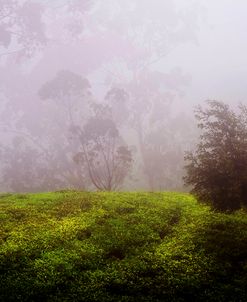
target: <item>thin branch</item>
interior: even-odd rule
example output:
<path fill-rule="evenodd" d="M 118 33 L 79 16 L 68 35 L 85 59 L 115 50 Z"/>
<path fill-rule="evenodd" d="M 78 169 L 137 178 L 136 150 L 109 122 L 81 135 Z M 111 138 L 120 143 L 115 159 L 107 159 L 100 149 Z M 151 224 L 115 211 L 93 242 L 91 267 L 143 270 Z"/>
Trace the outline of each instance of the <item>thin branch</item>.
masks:
<path fill-rule="evenodd" d="M 7 56 L 9 55 L 18 53 L 26 49 L 27 48 L 23 48 L 18 50 L 5 52 L 4 53 L 0 53 L 0 57 Z"/>
<path fill-rule="evenodd" d="M 46 155 L 50 157 L 50 155 L 48 151 L 43 146 L 43 145 L 38 142 L 38 140 L 33 137 L 29 134 L 25 132 L 19 130 L 11 129 L 6 129 L 5 127 L 4 131 L 7 132 L 17 134 L 31 141 L 35 145 L 39 147 Z M 5 126 L 0 126 L 3 127 Z"/>

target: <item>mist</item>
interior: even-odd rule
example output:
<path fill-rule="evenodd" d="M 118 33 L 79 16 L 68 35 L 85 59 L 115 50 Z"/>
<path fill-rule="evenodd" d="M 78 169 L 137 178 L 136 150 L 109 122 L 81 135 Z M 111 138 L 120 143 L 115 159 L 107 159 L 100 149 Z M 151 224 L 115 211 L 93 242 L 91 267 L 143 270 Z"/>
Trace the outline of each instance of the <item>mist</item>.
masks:
<path fill-rule="evenodd" d="M 186 191 L 183 180 L 184 172 L 184 152 L 194 148 L 199 134 L 193 114 L 194 107 L 209 99 L 223 101 L 232 105 L 240 103 L 246 104 L 247 43 L 246 34 L 247 23 L 245 14 L 247 7 L 246 1 L 160 0 L 60 0 L 55 1 L 27 0 L 0 0 L 0 157 L 0 191 L 5 192 L 30 192 L 53 191 L 64 189 L 93 190 Z"/>

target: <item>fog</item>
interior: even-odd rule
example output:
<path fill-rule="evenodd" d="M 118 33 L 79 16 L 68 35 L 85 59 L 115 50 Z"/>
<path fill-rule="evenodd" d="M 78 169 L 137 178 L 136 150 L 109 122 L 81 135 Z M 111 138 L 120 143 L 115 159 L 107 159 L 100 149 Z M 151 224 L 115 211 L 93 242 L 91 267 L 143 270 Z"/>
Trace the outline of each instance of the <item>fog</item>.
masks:
<path fill-rule="evenodd" d="M 186 190 L 183 184 L 184 151 L 194 149 L 199 134 L 193 114 L 193 108 L 208 99 L 215 99 L 234 105 L 240 102 L 246 104 L 247 53 L 246 20 L 247 2 L 243 0 L 152 0 L 16 0 L 0 0 L 0 158 L 0 191 L 33 192 L 67 189 L 92 190 Z"/>

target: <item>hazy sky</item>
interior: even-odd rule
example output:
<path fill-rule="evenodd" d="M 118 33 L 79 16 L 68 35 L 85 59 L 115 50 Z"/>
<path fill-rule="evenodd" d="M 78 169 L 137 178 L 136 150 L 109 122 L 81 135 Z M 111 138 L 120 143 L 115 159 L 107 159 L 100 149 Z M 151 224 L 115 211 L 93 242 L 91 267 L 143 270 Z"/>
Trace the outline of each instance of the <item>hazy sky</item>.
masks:
<path fill-rule="evenodd" d="M 167 57 L 158 68 L 162 69 L 164 66 L 176 64 L 191 75 L 191 83 L 185 90 L 186 94 L 185 99 L 194 103 L 200 102 L 210 98 L 235 103 L 240 101 L 247 103 L 247 33 L 247 1 L 243 0 L 213 0 L 203 1 L 199 1 L 205 8 L 198 32 L 198 45 L 189 44 L 181 46 Z"/>
<path fill-rule="evenodd" d="M 209 98 L 214 99 L 218 99 L 229 102 L 247 102 L 247 87 L 246 83 L 247 69 L 247 59 L 246 55 L 247 51 L 247 0 L 175 0 L 176 5 L 178 9 L 187 8 L 194 5 L 197 6 L 201 18 L 196 32 L 197 38 L 197 43 L 189 43 L 181 44 L 166 57 L 153 66 L 154 69 L 164 71 L 178 67 L 185 73 L 191 76 L 191 83 L 184 89 L 184 101 L 191 103 L 197 103 Z M 50 6 L 59 6 L 69 0 L 34 0 Z M 149 0 L 150 4 L 150 9 L 155 6 L 159 6 L 160 11 L 164 10 L 166 3 L 159 0 Z M 100 10 L 104 14 L 110 0 L 101 0 L 103 4 Z M 116 0 L 116 4 L 124 5 L 128 2 L 124 0 Z M 99 75 L 95 82 L 96 84 L 102 82 Z M 164 12 L 164 23 L 167 17 Z"/>

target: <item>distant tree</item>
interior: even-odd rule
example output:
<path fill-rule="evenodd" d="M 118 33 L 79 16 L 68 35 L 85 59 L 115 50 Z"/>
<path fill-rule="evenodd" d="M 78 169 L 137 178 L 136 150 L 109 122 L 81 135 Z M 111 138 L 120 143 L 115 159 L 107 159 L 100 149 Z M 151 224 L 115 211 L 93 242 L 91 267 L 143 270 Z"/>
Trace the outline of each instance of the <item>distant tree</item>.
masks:
<path fill-rule="evenodd" d="M 233 111 L 229 106 L 221 102 L 215 101 L 207 101 L 208 108 L 204 109 L 200 107 L 196 110 L 196 117 L 199 122 L 198 125 L 202 130 L 199 143 L 197 146 L 195 153 L 190 152 L 186 154 L 187 166 L 186 164 L 187 175 L 185 178 L 185 183 L 192 186 L 192 192 L 202 201 L 212 204 L 215 209 L 225 211 L 232 211 L 247 205 L 247 112 L 247 108 L 241 104 L 238 112 Z"/>
<path fill-rule="evenodd" d="M 11 0 L 0 0 L 0 58 L 6 55 L 15 53 L 20 57 L 24 56 L 29 57 L 37 51 L 43 45 L 48 41 L 45 35 L 45 26 L 42 20 L 42 17 L 44 9 L 41 3 L 36 2 L 28 0 L 21 1 Z"/>
<path fill-rule="evenodd" d="M 183 181 L 182 179 L 184 162 L 183 162 L 185 142 L 190 142 L 191 138 L 191 127 L 188 128 L 188 122 L 185 115 L 181 118 L 172 112 L 172 104 L 176 99 L 183 88 L 188 82 L 188 77 L 178 70 L 168 74 L 146 70 L 135 75 L 131 82 L 126 84 L 124 88 L 116 86 L 109 90 L 105 98 L 106 103 L 111 107 L 114 120 L 119 128 L 124 133 L 127 140 L 132 140 L 136 147 L 136 158 L 135 165 L 137 177 L 141 182 L 141 186 L 151 191 L 162 190 L 177 190 L 183 188 Z"/>
<path fill-rule="evenodd" d="M 128 107 L 129 96 L 127 92 L 124 89 L 116 87 L 112 87 L 107 93 L 104 100 L 107 105 L 111 108 L 112 116 L 113 119 L 116 124 L 120 127 L 125 126 L 126 122 L 129 118 L 131 114 L 130 110 Z"/>
<path fill-rule="evenodd" d="M 54 79 L 44 84 L 39 91 L 39 95 L 41 99 L 48 100 L 53 100 L 58 106 L 62 106 L 68 116 L 67 119 L 70 124 L 73 123 L 74 113 L 79 111 L 78 107 L 82 107 L 85 108 L 89 98 L 90 94 L 90 85 L 88 80 L 77 74 L 68 70 L 60 70 L 57 74 Z"/>
<path fill-rule="evenodd" d="M 69 183 L 64 180 L 66 180 L 59 166 L 59 161 L 50 160 L 43 154 L 49 152 L 44 149 L 40 150 L 35 144 L 30 144 L 30 142 L 26 140 L 26 137 L 20 136 L 15 136 L 10 144 L 4 144 L 0 145 L 0 150 L 2 170 L 0 183 L 4 190 L 14 192 L 38 192 L 48 190 L 54 190 L 67 187 Z"/>
<path fill-rule="evenodd" d="M 107 113 L 108 111 L 107 107 L 104 107 L 102 112 L 100 105 L 95 108 L 96 114 L 88 119 L 82 130 L 80 127 L 73 127 L 72 131 L 79 139 L 81 145 L 80 150 L 74 157 L 75 162 L 84 166 L 92 183 L 98 190 L 111 191 L 119 189 L 123 183 L 130 170 L 132 162 L 132 155 L 131 151 L 122 139 L 114 122 Z"/>
<path fill-rule="evenodd" d="M 85 189 L 87 180 L 80 166 L 76 165 L 72 158 L 77 149 L 77 143 L 70 140 L 70 135 L 69 128 L 77 121 L 82 118 L 86 120 L 86 116 L 91 94 L 89 81 L 85 78 L 69 70 L 59 70 L 54 78 L 44 84 L 39 90 L 39 96 L 43 101 L 45 110 L 43 114 L 42 124 L 43 122 L 42 137 L 46 142 L 47 147 L 49 151 L 47 162 L 52 161 L 53 164 L 49 163 L 53 168 L 55 177 L 55 173 L 66 180 L 66 185 L 70 187 L 74 187 L 78 189 Z M 56 111 L 56 120 L 52 119 Z"/>

